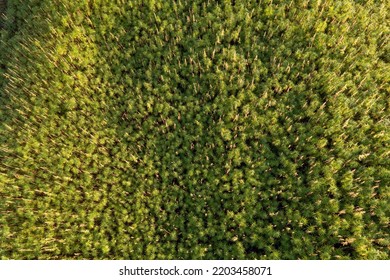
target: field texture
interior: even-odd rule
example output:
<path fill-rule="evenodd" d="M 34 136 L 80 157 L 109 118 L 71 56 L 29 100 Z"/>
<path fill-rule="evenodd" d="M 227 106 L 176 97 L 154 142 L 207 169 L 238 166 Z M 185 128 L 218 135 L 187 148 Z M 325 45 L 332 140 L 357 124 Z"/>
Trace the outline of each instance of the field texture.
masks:
<path fill-rule="evenodd" d="M 5 15 L 1 20 L 0 63 L 0 259 L 390 259 L 390 52 L 389 1 L 283 0 L 236 1 L 162 0 L 8 0 Z"/>

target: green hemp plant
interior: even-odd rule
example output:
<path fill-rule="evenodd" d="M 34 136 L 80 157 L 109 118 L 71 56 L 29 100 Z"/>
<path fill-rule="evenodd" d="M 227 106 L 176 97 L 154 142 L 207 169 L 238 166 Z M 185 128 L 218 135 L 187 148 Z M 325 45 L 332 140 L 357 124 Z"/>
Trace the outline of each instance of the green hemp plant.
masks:
<path fill-rule="evenodd" d="M 387 1 L 285 0 L 244 1 L 156 0 L 108 1 L 8 0 L 0 37 L 0 258 L 5 259 L 390 259 L 390 190 L 389 5 Z"/>

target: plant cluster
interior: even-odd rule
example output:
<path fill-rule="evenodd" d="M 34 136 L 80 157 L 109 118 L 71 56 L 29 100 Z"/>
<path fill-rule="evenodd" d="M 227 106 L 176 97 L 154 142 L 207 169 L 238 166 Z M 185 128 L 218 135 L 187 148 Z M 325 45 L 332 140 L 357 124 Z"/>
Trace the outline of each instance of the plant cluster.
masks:
<path fill-rule="evenodd" d="M 9 0 L 1 34 L 0 64 L 0 256 L 4 259 L 389 259 L 390 246 L 389 226 L 390 206 L 390 188 L 389 7 L 387 1 L 285 0 L 222 0 L 218 1 L 182 0 L 88 0 L 72 1 L 50 0 Z"/>

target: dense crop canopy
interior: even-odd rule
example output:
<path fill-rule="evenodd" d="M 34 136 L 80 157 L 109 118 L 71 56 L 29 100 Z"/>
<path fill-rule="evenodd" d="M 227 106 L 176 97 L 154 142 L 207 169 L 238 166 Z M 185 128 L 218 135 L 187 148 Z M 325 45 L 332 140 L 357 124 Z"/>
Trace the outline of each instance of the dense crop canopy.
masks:
<path fill-rule="evenodd" d="M 2 21 L 0 59 L 0 257 L 6 259 L 373 259 L 389 259 L 390 189 L 389 7 L 387 1 L 308 1 L 244 1 L 84 0 L 78 1 L 41 0 L 8 0 L 6 15 Z"/>

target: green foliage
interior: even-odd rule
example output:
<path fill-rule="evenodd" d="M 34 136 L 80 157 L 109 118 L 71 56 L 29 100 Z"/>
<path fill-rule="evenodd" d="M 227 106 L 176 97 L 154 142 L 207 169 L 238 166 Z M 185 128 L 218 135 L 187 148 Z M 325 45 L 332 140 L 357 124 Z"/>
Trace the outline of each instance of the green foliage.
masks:
<path fill-rule="evenodd" d="M 389 19 L 387 1 L 140 1 L 109 1 L 9 0 L 1 34 L 0 65 L 0 257 L 4 259 L 389 259 L 390 178 Z"/>

